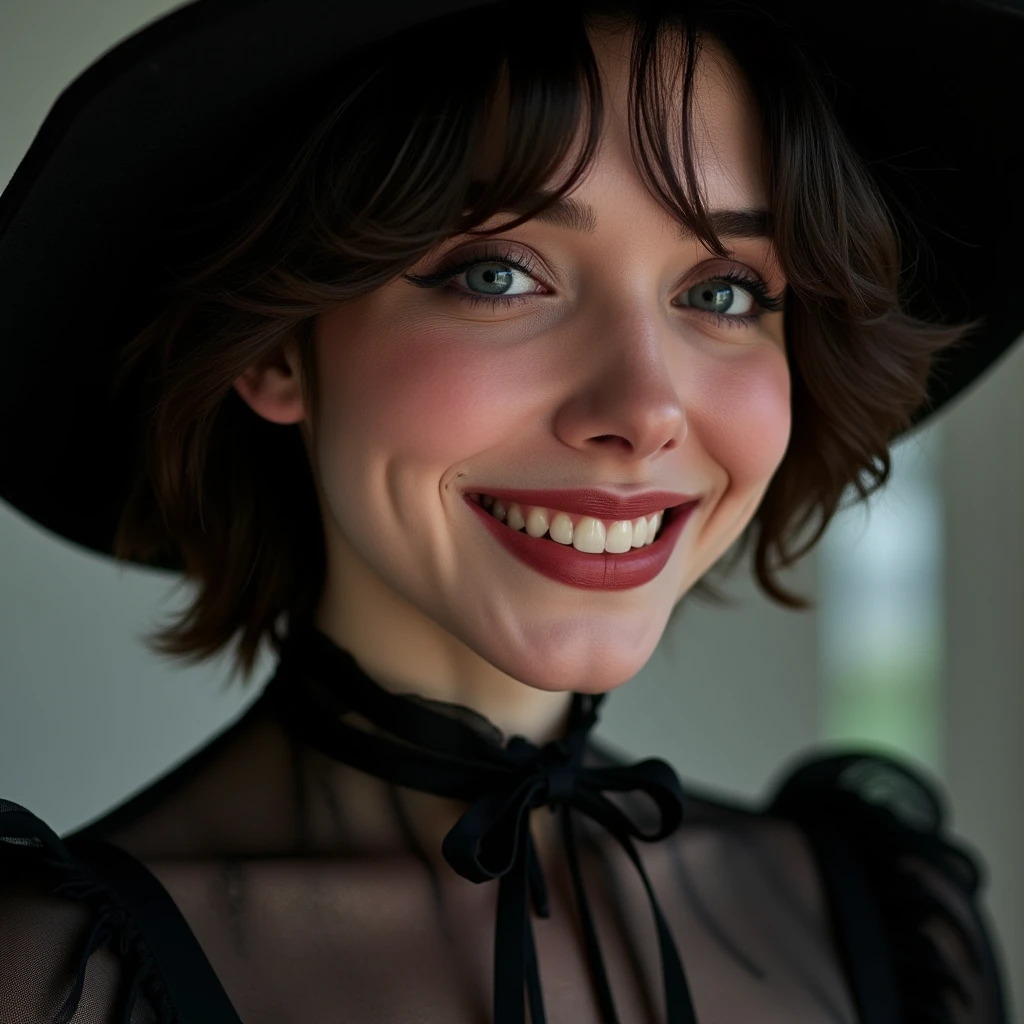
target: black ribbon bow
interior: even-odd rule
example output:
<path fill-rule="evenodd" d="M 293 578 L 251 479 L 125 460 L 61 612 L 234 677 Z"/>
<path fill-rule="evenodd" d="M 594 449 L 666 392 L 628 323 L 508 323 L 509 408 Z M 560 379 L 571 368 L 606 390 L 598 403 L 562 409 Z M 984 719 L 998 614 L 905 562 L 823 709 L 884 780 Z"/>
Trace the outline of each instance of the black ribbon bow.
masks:
<path fill-rule="evenodd" d="M 648 759 L 633 765 L 590 767 L 581 762 L 603 695 L 574 694 L 566 738 L 539 747 L 518 735 L 503 746 L 466 722 L 429 706 L 434 702 L 387 692 L 364 673 L 353 657 L 311 626 L 293 634 L 282 651 L 281 660 L 262 697 L 283 726 L 329 756 L 385 780 L 417 790 L 472 802 L 443 840 L 442 855 L 457 873 L 476 883 L 500 879 L 494 953 L 494 1024 L 525 1024 L 524 981 L 532 1024 L 546 1024 L 529 904 L 539 917 L 549 917 L 547 889 L 530 830 L 530 810 L 548 805 L 559 817 L 586 946 L 586 953 L 604 1024 L 619 1022 L 581 875 L 571 813 L 574 809 L 600 824 L 620 843 L 640 875 L 652 909 L 660 950 L 667 1024 L 697 1024 L 680 956 L 632 839 L 655 843 L 675 832 L 684 815 L 684 796 L 676 772 L 661 759 Z M 648 835 L 605 794 L 606 792 L 646 792 L 660 811 L 660 828 Z M 341 720 L 345 712 L 357 712 L 386 733 L 371 733 Z"/>

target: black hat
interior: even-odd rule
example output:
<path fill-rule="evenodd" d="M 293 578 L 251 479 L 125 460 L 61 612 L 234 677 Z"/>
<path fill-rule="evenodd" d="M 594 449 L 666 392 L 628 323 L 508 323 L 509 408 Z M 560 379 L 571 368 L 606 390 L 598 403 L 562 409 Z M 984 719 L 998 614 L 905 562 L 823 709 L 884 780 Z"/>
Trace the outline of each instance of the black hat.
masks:
<path fill-rule="evenodd" d="M 241 141 L 268 106 L 301 92 L 358 48 L 429 20 L 482 6 L 495 0 L 391 0 L 384 4 L 345 3 L 340 0 L 196 0 L 119 44 L 80 76 L 58 99 L 0 201 L 0 382 L 0 497 L 45 527 L 94 550 L 109 554 L 134 440 L 125 429 L 125 409 L 98 403 L 116 351 L 146 323 L 165 274 L 142 225 L 153 224 L 168 191 L 237 161 Z M 802 45 L 828 68 L 834 107 L 847 135 L 923 238 L 929 257 L 903 269 L 930 320 L 981 323 L 966 344 L 942 354 L 930 378 L 927 403 L 913 418 L 917 424 L 971 383 L 1024 332 L 1024 196 L 1024 0 L 864 0 L 855 4 L 802 0 L 761 0 L 761 6 L 798 31 Z"/>

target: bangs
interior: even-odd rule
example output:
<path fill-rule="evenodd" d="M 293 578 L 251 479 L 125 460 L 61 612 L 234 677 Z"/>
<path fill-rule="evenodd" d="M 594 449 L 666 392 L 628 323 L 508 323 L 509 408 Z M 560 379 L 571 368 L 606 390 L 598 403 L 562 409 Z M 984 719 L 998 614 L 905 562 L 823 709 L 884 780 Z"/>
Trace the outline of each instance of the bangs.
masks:
<path fill-rule="evenodd" d="M 599 71 L 587 31 L 602 23 L 635 28 L 630 62 L 630 142 L 637 170 L 650 193 L 668 213 L 719 257 L 728 254 L 706 213 L 690 143 L 691 96 L 695 68 L 707 38 L 696 18 L 653 8 L 638 14 L 621 5 L 579 7 L 569 3 L 545 14 L 542 34 L 529 17 L 511 21 L 500 4 L 442 19 L 388 41 L 387 49 L 362 56 L 367 78 L 357 97 L 320 129 L 316 159 L 325 168 L 345 168 L 344 173 L 318 183 L 318 190 L 306 198 L 315 216 L 304 219 L 300 251 L 315 245 L 321 259 L 332 254 L 341 262 L 336 277 L 350 279 L 362 262 L 368 288 L 384 283 L 445 239 L 460 234 L 488 235 L 524 224 L 574 189 L 593 162 L 600 140 L 605 108 Z M 334 149 L 339 142 L 349 143 L 353 133 L 375 139 L 355 155 Z M 481 156 L 496 139 L 501 149 L 488 173 L 481 173 Z M 510 209 L 519 216 L 485 231 L 479 226 Z M 382 277 L 380 259 L 390 249 L 396 264 Z M 374 183 L 373 191 L 359 192 L 365 183 Z M 382 122 L 379 111 L 395 113 Z"/>
<path fill-rule="evenodd" d="M 694 71 L 705 41 L 692 20 L 656 10 L 641 14 L 610 6 L 583 14 L 568 7 L 554 25 L 546 24 L 543 39 L 527 35 L 506 35 L 496 79 L 480 84 L 488 99 L 482 117 L 476 116 L 470 130 L 473 144 L 463 152 L 454 180 L 466 182 L 461 215 L 450 233 L 489 234 L 519 226 L 550 207 L 575 188 L 592 163 L 600 141 L 605 106 L 599 74 L 588 31 L 604 21 L 622 29 L 633 28 L 629 100 L 631 145 L 636 168 L 650 193 L 671 216 L 718 256 L 726 252 L 707 216 L 689 140 Z M 503 150 L 496 175 L 486 181 L 473 179 L 471 173 L 494 110 L 504 113 Z M 516 210 L 520 216 L 486 232 L 478 228 L 500 212 Z M 479 40 L 463 40 L 462 53 L 477 48 Z M 581 140 L 576 157 L 567 164 L 577 139 Z M 681 130 L 678 138 L 671 138 L 673 123 Z M 681 120 L 669 114 L 681 108 Z"/>

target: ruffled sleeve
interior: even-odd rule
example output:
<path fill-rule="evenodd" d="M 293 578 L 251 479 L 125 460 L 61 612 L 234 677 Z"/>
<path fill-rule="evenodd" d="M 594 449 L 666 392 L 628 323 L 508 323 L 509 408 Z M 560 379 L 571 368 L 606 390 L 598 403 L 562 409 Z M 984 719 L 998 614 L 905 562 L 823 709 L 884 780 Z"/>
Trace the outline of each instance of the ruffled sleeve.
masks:
<path fill-rule="evenodd" d="M 0 1020 L 85 1024 L 179 1024 L 153 957 L 126 908 L 109 884 L 67 846 L 43 821 L 18 804 L 0 798 Z"/>
<path fill-rule="evenodd" d="M 808 839 L 818 864 L 838 946 L 861 1020 L 875 1024 L 1008 1024 L 1009 1018 L 992 942 L 979 905 L 981 874 L 977 860 L 946 833 L 944 807 L 936 789 L 905 764 L 873 754 L 845 754 L 809 760 L 788 774 L 771 801 L 770 813 L 796 822 Z"/>

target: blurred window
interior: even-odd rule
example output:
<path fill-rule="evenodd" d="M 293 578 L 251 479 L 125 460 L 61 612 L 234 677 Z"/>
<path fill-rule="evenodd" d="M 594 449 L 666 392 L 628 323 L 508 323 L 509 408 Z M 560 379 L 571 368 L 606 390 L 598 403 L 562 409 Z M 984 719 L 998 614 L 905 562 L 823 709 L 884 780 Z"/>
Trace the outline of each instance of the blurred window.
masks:
<path fill-rule="evenodd" d="M 838 513 L 823 540 L 819 561 L 821 700 L 820 734 L 827 741 L 849 741 L 907 754 L 937 772 L 942 768 L 943 583 L 941 494 L 939 488 L 940 424 L 910 438 L 894 449 L 891 482 L 867 503 Z"/>

